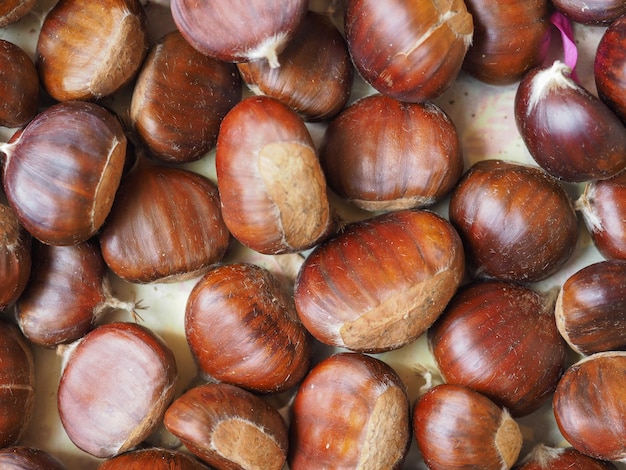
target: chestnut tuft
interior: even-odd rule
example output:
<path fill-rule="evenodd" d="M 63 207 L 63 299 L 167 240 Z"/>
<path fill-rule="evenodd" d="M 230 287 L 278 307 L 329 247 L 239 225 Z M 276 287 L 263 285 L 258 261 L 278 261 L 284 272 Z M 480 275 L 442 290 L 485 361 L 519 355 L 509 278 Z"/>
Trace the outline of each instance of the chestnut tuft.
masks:
<path fill-rule="evenodd" d="M 13 210 L 5 204 L 0 204 L 0 284 L 2 288 L 0 292 L 0 312 L 13 305 L 18 299 L 26 287 L 31 273 L 32 265 L 32 239 L 30 235 L 20 224 Z"/>
<path fill-rule="evenodd" d="M 96 470 L 143 470 L 147 469 L 154 470 L 207 470 L 207 467 L 193 457 L 181 451 L 160 448 L 148 447 L 131 450 L 105 460 Z"/>
<path fill-rule="evenodd" d="M 572 447 L 550 447 L 543 444 L 537 444 L 531 450 L 514 468 L 516 470 L 617 470 L 617 468 L 613 463 L 592 458 L 580 452 Z"/>
<path fill-rule="evenodd" d="M 56 457 L 47 451 L 38 448 L 19 445 L 1 448 L 0 451 L 0 467 L 4 470 L 66 470 L 65 465 Z"/>
<path fill-rule="evenodd" d="M 612 109 L 626 125 L 626 95 L 624 91 L 626 87 L 626 13 L 612 22 L 605 30 L 598 44 L 594 61 L 594 76 L 598 97 Z M 626 2 L 619 1 L 626 9 Z"/>
<path fill-rule="evenodd" d="M 26 125 L 37 113 L 39 102 L 39 77 L 35 66 L 28 54 L 20 46 L 0 38 L 0 95 L 2 99 L 0 103 L 0 126 L 15 128 Z"/>

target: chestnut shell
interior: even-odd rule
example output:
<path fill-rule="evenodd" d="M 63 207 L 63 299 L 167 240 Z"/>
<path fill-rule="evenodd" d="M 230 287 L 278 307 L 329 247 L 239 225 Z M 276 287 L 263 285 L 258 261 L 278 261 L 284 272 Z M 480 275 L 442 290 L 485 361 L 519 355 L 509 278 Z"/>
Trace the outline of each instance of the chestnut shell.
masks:
<path fill-rule="evenodd" d="M 42 449 L 20 445 L 16 445 L 0 449 L 0 467 L 4 470 L 66 470 L 66 466 L 56 457 L 51 453 Z"/>
<path fill-rule="evenodd" d="M 37 113 L 39 102 L 39 77 L 34 63 L 24 50 L 11 42 L 0 39 L 0 95 L 2 99 L 0 103 L 0 126 L 15 128 L 26 125 Z"/>
<path fill-rule="evenodd" d="M 147 469 L 154 470 L 207 470 L 207 467 L 194 458 L 186 453 L 176 450 L 148 447 L 131 450 L 110 458 L 101 463 L 97 470 L 143 470 Z"/>
<path fill-rule="evenodd" d="M 19 20 L 25 16 L 33 9 L 37 2 L 37 0 L 3 0 L 0 4 L 0 29 Z"/>
<path fill-rule="evenodd" d="M 32 237 L 20 224 L 13 210 L 5 204 L 0 204 L 0 284 L 2 288 L 0 295 L 0 312 L 13 305 L 22 294 L 30 278 L 32 267 Z"/>
<path fill-rule="evenodd" d="M 609 106 L 620 118 L 626 124 L 626 90 L 626 13 L 612 22 L 604 32 L 598 44 L 594 61 L 594 77 L 599 98 Z M 626 9 L 626 3 L 621 2 L 624 6 Z"/>

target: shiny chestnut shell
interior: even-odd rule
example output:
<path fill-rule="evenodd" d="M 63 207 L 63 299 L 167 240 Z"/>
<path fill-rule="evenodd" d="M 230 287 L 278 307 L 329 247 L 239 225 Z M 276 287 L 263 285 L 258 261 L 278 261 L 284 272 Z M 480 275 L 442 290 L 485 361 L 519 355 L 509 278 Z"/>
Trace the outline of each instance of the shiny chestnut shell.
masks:
<path fill-rule="evenodd" d="M 0 5 L 0 29 L 19 20 L 28 14 L 34 7 L 38 0 L 4 0 Z"/>
<path fill-rule="evenodd" d="M 0 39 L 0 95 L 2 99 L 0 103 L 0 126 L 15 128 L 26 125 L 37 113 L 39 102 L 39 79 L 37 71 L 33 62 L 26 52 L 19 46 L 9 41 Z"/>
<path fill-rule="evenodd" d="M 580 452 L 572 447 L 551 447 L 544 444 L 537 444 L 514 468 L 514 470 L 617 470 L 617 467 L 611 462 L 595 459 Z"/>
<path fill-rule="evenodd" d="M 66 466 L 55 456 L 49 452 L 35 447 L 29 447 L 22 445 L 16 445 L 0 449 L 0 468 L 7 470 L 66 470 Z"/>
<path fill-rule="evenodd" d="M 621 118 L 622 122 L 626 123 L 626 96 L 624 92 L 626 85 L 626 15 L 623 15 L 612 22 L 605 30 L 598 44 L 594 61 L 594 75 L 597 92 L 600 99 L 604 102 Z"/>
<path fill-rule="evenodd" d="M 552 0 L 554 7 L 577 23 L 598 26 L 605 26 L 609 25 L 619 17 L 626 13 L 626 4 L 621 0 L 596 0 L 592 2 L 587 2 L 583 0 Z"/>
<path fill-rule="evenodd" d="M 105 460 L 96 470 L 144 470 L 148 468 L 151 470 L 207 470 L 207 467 L 193 457 L 182 451 L 160 448 L 154 448 L 150 447 L 131 450 Z"/>
<path fill-rule="evenodd" d="M 0 204 L 0 282 L 2 289 L 0 293 L 0 312 L 13 305 L 24 291 L 30 277 L 32 265 L 32 239 L 30 235 L 20 224 L 13 210 L 7 204 Z"/>
<path fill-rule="evenodd" d="M 495 159 L 477 162 L 468 170 L 452 193 L 449 209 L 449 218 L 463 239 L 470 268 L 474 276 L 519 282 L 534 282 L 548 277 L 559 269 L 569 258 L 574 250 L 578 235 L 578 223 L 572 201 L 561 183 L 537 167 Z"/>

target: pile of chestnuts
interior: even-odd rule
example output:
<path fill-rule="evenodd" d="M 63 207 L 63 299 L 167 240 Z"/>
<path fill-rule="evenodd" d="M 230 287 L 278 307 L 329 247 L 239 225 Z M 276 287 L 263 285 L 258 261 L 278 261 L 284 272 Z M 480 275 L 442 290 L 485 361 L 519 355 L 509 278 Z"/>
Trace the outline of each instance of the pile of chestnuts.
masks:
<path fill-rule="evenodd" d="M 626 469 L 626 114 L 626 5 L 623 0 L 602 0 L 591 8 L 582 0 L 204 0 L 7 0 L 0 9 L 0 467 L 28 470 L 205 469 L 293 470 L 319 468 L 386 469 Z M 498 153 L 493 141 L 513 143 Z"/>

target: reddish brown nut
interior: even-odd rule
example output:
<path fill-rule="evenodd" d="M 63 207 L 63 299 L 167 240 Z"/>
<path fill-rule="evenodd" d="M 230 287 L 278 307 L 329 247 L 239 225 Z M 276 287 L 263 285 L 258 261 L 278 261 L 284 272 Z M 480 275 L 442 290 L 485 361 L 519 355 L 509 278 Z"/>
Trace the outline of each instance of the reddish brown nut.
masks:
<path fill-rule="evenodd" d="M 19 20 L 28 14 L 33 8 L 37 2 L 37 0 L 4 0 L 0 5 L 0 28 L 4 27 Z"/>
<path fill-rule="evenodd" d="M 398 469 L 402 468 L 410 443 L 410 411 L 406 388 L 394 370 L 387 364 L 376 358 L 358 353 L 343 352 L 328 357 L 313 368 L 301 385 L 293 402 L 290 435 L 289 469 L 300 470 L 313 468 Z"/>
<path fill-rule="evenodd" d="M 122 181 L 110 214 L 99 235 L 102 254 L 107 265 L 119 277 L 133 283 L 175 282 L 201 275 L 224 257 L 230 241 L 230 235 L 221 215 L 219 194 L 215 182 L 202 175 L 185 169 L 168 167 L 154 164 L 142 159 L 136 167 Z"/>
<path fill-rule="evenodd" d="M 17 45 L 9 41 L 0 39 L 0 95 L 2 99 L 0 103 L 0 126 L 15 128 L 26 125 L 37 113 L 39 102 L 39 78 L 34 63 L 25 51 Z"/>
<path fill-rule="evenodd" d="M 162 339 L 146 327 L 134 323 L 114 322 L 97 327 L 64 351 L 64 366 L 59 384 L 57 396 L 58 410 L 62 425 L 71 441 L 81 450 L 99 458 L 108 458 L 133 448 L 151 434 L 160 424 L 166 410 L 173 399 L 177 377 L 177 369 L 174 355 Z"/>
<path fill-rule="evenodd" d="M 583 24 L 598 26 L 606 26 L 610 24 L 626 12 L 626 4 L 621 0 L 596 0 L 592 2 L 587 2 L 584 0 L 552 0 L 554 7 L 569 17 L 574 21 Z"/>
<path fill-rule="evenodd" d="M 66 470 L 65 465 L 56 457 L 52 454 L 39 448 L 22 446 L 12 446 L 0 449 L 0 467 L 4 470 Z"/>
<path fill-rule="evenodd" d="M 346 38 L 352 59 L 361 76 L 374 88 L 383 94 L 402 101 L 416 102 L 430 100 L 440 95 L 452 85 L 460 70 L 474 31 L 473 21 L 463 1 L 455 0 L 444 2 L 425 0 L 409 2 L 398 0 L 383 2 L 376 0 L 350 0 L 346 5 L 344 18 Z"/>
<path fill-rule="evenodd" d="M 543 444 L 538 444 L 516 465 L 512 468 L 516 470 L 617 470 L 617 468 L 613 463 L 592 458 L 580 452 L 572 447 L 550 447 Z"/>
<path fill-rule="evenodd" d="M 27 284 L 31 273 L 32 261 L 31 249 L 32 245 L 32 237 L 21 226 L 13 210 L 5 204 L 0 204 L 0 284 L 2 288 L 0 292 L 0 312 L 13 305 L 21 295 Z"/>
<path fill-rule="evenodd" d="M 424 461 L 430 470 L 448 470 L 452 468 L 480 468 L 486 470 L 503 470 L 510 469 L 516 461 L 521 450 L 523 439 L 519 426 L 506 410 L 499 407 L 485 396 L 461 385 L 443 384 L 430 389 L 418 400 L 413 410 L 413 433 Z"/>
<path fill-rule="evenodd" d="M 599 98 L 604 102 L 621 118 L 622 122 L 626 123 L 626 95 L 623 91 L 626 87 L 626 14 L 612 21 L 604 32 L 598 44 L 594 61 L 594 77 Z M 625 8 L 626 3 L 620 2 Z"/>
<path fill-rule="evenodd" d="M 310 338 L 298 318 L 292 300 L 271 272 L 259 266 L 245 263 L 236 263 L 216 267 L 205 274 L 194 287 L 188 297 L 185 314 L 185 332 L 188 343 L 201 371 L 216 380 L 237 385 L 243 388 L 263 393 L 283 391 L 296 385 L 308 371 L 311 351 Z"/>
<path fill-rule="evenodd" d="M 557 329 L 554 319 L 554 296 L 539 293 L 529 288 L 512 283 L 499 281 L 486 281 L 467 284 L 453 297 L 445 311 L 428 331 L 428 341 L 439 369 L 446 383 L 464 385 L 486 396 L 498 405 L 505 408 L 515 417 L 528 415 L 550 399 L 566 364 L 566 346 Z"/>
<path fill-rule="evenodd" d="M 320 149 L 320 160 L 330 188 L 336 193 L 364 210 L 397 210 L 431 205 L 449 192 L 459 180 L 463 170 L 463 161 L 460 144 L 455 125 L 443 110 L 433 103 L 405 103 L 375 93 L 361 99 L 347 108 L 331 122 L 326 131 Z"/>
<path fill-rule="evenodd" d="M 209 383 L 192 388 L 174 401 L 165 414 L 164 423 L 167 429 L 173 434 L 196 456 L 214 468 L 238 470 L 251 469 L 280 470 L 286 461 L 288 448 L 288 434 L 286 424 L 279 412 L 269 404 L 259 397 L 234 385 Z"/>
<path fill-rule="evenodd" d="M 363 352 L 380 352 L 398 348 L 409 343 L 426 331 L 441 313 L 461 282 L 464 274 L 464 254 L 460 238 L 449 222 L 432 212 L 406 210 L 385 214 L 346 226 L 340 234 L 317 247 L 306 259 L 297 277 L 294 294 L 296 308 L 304 325 L 317 339 L 326 344 Z"/>
<path fill-rule="evenodd" d="M 553 407 L 557 425 L 564 438 L 577 450 L 596 459 L 614 461 L 626 461 L 626 444 L 623 437 L 626 433 L 626 352 L 620 351 L 594 353 L 582 359 L 568 368 L 559 382 L 554 394 Z"/>
<path fill-rule="evenodd" d="M 140 0 L 60 0 L 48 13 L 42 25 L 36 48 L 36 62 L 42 84 L 51 97 L 59 101 L 99 99 L 113 94 L 133 79 L 139 69 L 148 49 L 147 19 Z"/>
<path fill-rule="evenodd" d="M 242 93 L 241 79 L 235 65 L 216 60 L 202 54 L 191 47 L 177 30 L 165 35 L 152 47 L 137 78 L 130 105 L 130 117 L 132 126 L 152 156 L 160 160 L 181 163 L 199 159 L 215 146 L 221 121 L 227 112 L 241 99 Z"/>
<path fill-rule="evenodd" d="M 305 121 L 317 121 L 331 118 L 343 108 L 350 96 L 354 72 L 345 40 L 338 28 L 326 16 L 309 10 L 284 51 L 278 57 L 281 67 L 273 67 L 265 61 L 254 61 L 239 63 L 238 68 L 244 81 L 255 94 L 271 96 L 285 103 L 297 112 Z"/>
<path fill-rule="evenodd" d="M 154 470 L 207 470 L 207 467 L 191 456 L 181 451 L 151 447 L 142 449 L 132 450 L 107 459 L 98 467 L 98 470 L 143 470 L 147 469 Z"/>
<path fill-rule="evenodd" d="M 450 220 L 458 230 L 465 244 L 468 263 L 473 274 L 478 277 L 520 282 L 534 282 L 548 277 L 559 269 L 573 253 L 578 235 L 578 223 L 572 201 L 562 185 L 539 168 L 496 159 L 480 161 L 471 167 L 454 190 L 450 201 L 449 212 Z"/>
<path fill-rule="evenodd" d="M 304 121 L 290 108 L 276 99 L 268 97 L 250 97 L 237 104 L 224 118 L 219 132 L 216 155 L 216 170 L 224 220 L 234 237 L 244 245 L 265 254 L 276 254 L 301 251 L 312 247 L 325 237 L 334 226 L 326 186 L 326 181 L 317 156 L 317 151 Z"/>

